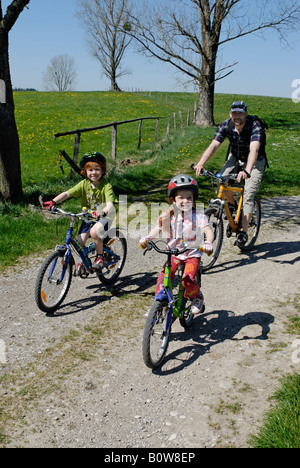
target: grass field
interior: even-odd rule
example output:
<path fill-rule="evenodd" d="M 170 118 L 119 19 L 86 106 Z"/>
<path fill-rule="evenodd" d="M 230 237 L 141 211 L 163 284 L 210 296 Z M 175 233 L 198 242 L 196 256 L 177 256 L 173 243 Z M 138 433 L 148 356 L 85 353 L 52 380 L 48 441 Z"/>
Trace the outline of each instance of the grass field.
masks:
<path fill-rule="evenodd" d="M 65 148 L 68 154 L 73 155 L 74 136 L 69 136 L 54 140 L 54 133 L 102 125 L 112 122 L 149 116 L 166 117 L 159 122 L 159 145 L 155 145 L 155 120 L 143 122 L 141 149 L 137 150 L 138 132 L 138 122 L 118 127 L 118 149 L 117 164 L 111 158 L 111 129 L 100 130 L 82 135 L 80 155 L 92 150 L 100 151 L 109 159 L 109 177 L 117 194 L 127 194 L 131 199 L 149 192 L 149 187 L 157 185 L 181 172 L 191 172 L 190 164 L 197 161 L 213 137 L 216 128 L 202 129 L 191 126 L 180 131 L 178 114 L 181 110 L 185 125 L 189 108 L 192 114 L 197 95 L 189 93 L 157 93 L 147 94 L 102 92 L 62 93 L 16 92 L 15 96 L 16 116 L 20 139 L 24 202 L 18 205 L 0 204 L 0 269 L 12 264 L 21 256 L 40 251 L 55 244 L 55 223 L 45 223 L 40 215 L 29 212 L 27 208 L 28 203 L 37 204 L 38 196 L 42 193 L 48 196 L 53 196 L 70 187 L 76 182 L 70 180 L 68 164 L 64 163 L 65 175 L 61 171 L 58 162 L 59 151 Z M 250 114 L 257 114 L 269 123 L 267 148 L 270 168 L 266 173 L 260 192 L 261 196 L 275 196 L 300 194 L 300 106 L 287 99 L 250 96 L 216 95 L 215 106 L 215 119 L 217 123 L 227 118 L 231 103 L 238 98 L 243 98 L 248 104 Z M 224 162 L 227 150 L 227 142 L 220 149 L 215 157 L 210 162 L 208 168 L 220 169 Z M 200 179 L 202 201 L 206 203 L 212 194 L 207 180 Z M 121 169 L 119 162 L 127 158 L 134 160 L 136 165 Z M 166 138 L 167 117 L 170 113 L 172 117 L 171 134 Z M 155 201 L 166 201 L 166 193 L 155 193 Z M 177 132 L 173 127 L 173 116 L 176 112 Z M 78 203 L 71 200 L 70 205 L 76 209 Z"/>
<path fill-rule="evenodd" d="M 251 438 L 250 443 L 253 448 L 300 448 L 300 439 L 299 435 L 300 427 L 300 404 L 299 400 L 300 378 L 300 374 L 294 374 L 286 377 L 281 381 L 281 385 L 274 396 L 275 403 L 271 410 L 265 415 L 263 426 L 260 431 L 258 436 Z"/>

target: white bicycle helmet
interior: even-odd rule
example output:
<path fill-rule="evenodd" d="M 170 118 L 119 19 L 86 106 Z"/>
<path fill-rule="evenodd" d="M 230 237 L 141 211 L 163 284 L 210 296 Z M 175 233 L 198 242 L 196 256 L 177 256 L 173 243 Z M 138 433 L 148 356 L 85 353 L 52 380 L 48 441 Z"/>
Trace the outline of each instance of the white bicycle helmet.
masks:
<path fill-rule="evenodd" d="M 194 195 L 194 198 L 195 202 L 198 198 L 199 194 L 199 188 L 197 183 L 195 179 L 191 176 L 183 174 L 180 174 L 172 179 L 169 184 L 168 189 L 168 194 L 169 198 L 174 198 L 175 192 L 180 189 L 187 189 L 192 191 Z"/>

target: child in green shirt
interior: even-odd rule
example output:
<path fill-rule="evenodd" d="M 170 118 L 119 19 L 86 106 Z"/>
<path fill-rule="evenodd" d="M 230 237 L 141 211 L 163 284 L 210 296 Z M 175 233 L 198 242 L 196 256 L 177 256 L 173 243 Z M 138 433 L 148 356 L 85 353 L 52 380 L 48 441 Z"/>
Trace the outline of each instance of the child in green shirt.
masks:
<path fill-rule="evenodd" d="M 84 155 L 80 162 L 81 174 L 86 178 L 74 187 L 60 194 L 51 201 L 43 204 L 44 208 L 50 210 L 52 206 L 63 202 L 72 197 L 81 199 L 82 207 L 86 207 L 96 221 L 87 222 L 83 221 L 79 231 L 79 242 L 84 247 L 89 237 L 93 239 L 96 248 L 97 256 L 93 264 L 94 270 L 100 270 L 104 264 L 103 253 L 103 243 L 102 239 L 104 232 L 108 230 L 111 224 L 111 220 L 107 216 L 113 211 L 116 198 L 111 185 L 104 177 L 107 171 L 106 166 L 106 160 L 104 156 L 97 152 Z M 81 264 L 75 266 L 80 270 Z"/>

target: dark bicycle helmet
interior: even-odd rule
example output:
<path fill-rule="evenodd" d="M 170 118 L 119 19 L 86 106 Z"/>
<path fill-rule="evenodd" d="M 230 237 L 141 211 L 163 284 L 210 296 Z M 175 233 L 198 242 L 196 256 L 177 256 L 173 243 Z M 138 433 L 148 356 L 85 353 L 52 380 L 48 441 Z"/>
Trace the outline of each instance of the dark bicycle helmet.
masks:
<path fill-rule="evenodd" d="M 174 198 L 175 192 L 180 189 L 187 189 L 192 191 L 194 195 L 194 198 L 195 202 L 198 198 L 199 194 L 199 189 L 198 185 L 196 181 L 193 177 L 184 174 L 180 174 L 172 179 L 169 184 L 168 189 L 168 197 L 170 198 Z"/>
<path fill-rule="evenodd" d="M 89 153 L 84 155 L 81 160 L 80 163 L 80 168 L 83 169 L 86 163 L 91 162 L 98 162 L 106 165 L 106 159 L 101 153 L 97 152 L 91 152 Z"/>

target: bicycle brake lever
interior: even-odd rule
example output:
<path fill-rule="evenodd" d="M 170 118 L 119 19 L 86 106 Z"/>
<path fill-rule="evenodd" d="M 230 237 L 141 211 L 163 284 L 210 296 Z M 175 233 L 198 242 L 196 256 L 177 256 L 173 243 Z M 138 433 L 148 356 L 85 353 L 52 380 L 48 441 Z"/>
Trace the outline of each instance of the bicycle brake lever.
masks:
<path fill-rule="evenodd" d="M 56 214 L 58 213 L 56 206 L 52 206 L 49 211 L 51 212 L 49 213 Z"/>
<path fill-rule="evenodd" d="M 151 244 L 147 243 L 147 246 L 144 252 L 143 253 L 144 257 L 145 256 L 147 252 L 152 250 L 153 248 L 153 246 Z"/>

